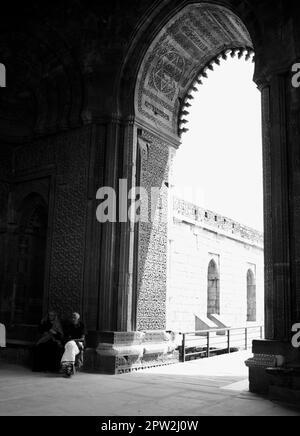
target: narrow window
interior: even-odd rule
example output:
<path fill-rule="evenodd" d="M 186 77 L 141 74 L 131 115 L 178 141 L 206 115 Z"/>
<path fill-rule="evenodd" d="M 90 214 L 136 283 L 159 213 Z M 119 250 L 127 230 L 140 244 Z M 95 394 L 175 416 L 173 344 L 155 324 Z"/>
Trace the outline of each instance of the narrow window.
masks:
<path fill-rule="evenodd" d="M 210 315 L 216 314 L 220 314 L 220 291 L 219 286 L 220 282 L 218 269 L 215 261 L 211 259 L 211 261 L 208 268 L 208 297 L 207 314 Z"/>
<path fill-rule="evenodd" d="M 253 271 L 249 269 L 247 273 L 247 321 L 250 322 L 256 322 L 256 288 L 255 277 Z"/>

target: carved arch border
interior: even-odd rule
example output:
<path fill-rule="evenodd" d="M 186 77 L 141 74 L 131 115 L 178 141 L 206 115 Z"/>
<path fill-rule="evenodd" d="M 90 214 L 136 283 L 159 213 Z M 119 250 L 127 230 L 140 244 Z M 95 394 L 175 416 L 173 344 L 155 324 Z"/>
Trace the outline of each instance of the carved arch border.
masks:
<path fill-rule="evenodd" d="M 186 0 L 168 0 L 162 3 L 158 2 L 148 10 L 146 12 L 143 18 L 138 24 L 130 42 L 129 49 L 117 76 L 114 99 L 116 103 L 116 112 L 122 119 L 130 119 L 134 118 L 138 121 L 143 121 L 143 117 L 137 117 L 136 105 L 137 101 L 141 97 L 136 97 L 137 83 L 142 80 L 143 72 L 143 63 L 148 62 L 146 58 L 150 48 L 156 43 L 160 36 L 170 23 L 178 21 L 178 15 L 186 8 L 195 6 L 214 8 L 221 8 L 237 18 L 247 31 L 250 39 L 250 44 L 241 44 L 241 40 L 234 40 L 235 44 L 230 44 L 229 47 L 221 47 L 217 53 L 212 53 L 206 57 L 194 72 L 194 74 L 186 84 L 183 94 L 183 100 L 188 95 L 194 84 L 210 65 L 221 56 L 224 56 L 224 51 L 230 48 L 236 51 L 245 50 L 255 50 L 259 47 L 262 40 L 262 33 L 261 25 L 253 7 L 248 1 L 242 1 L 237 4 L 235 1 L 230 0 L 218 1 L 208 0 L 204 1 Z M 171 137 L 174 141 L 174 135 L 177 140 L 181 132 L 177 130 L 179 119 L 176 119 L 171 128 L 165 130 L 166 138 Z M 169 111 L 174 108 L 167 101 L 163 101 L 158 113 L 166 119 Z M 147 125 L 152 128 L 154 132 L 163 127 L 163 121 L 160 125 L 154 122 L 154 118 L 152 115 L 152 122 L 149 116 Z M 179 104 L 177 108 L 177 116 L 184 107 Z M 150 105 L 154 106 L 153 102 L 149 102 L 148 109 L 153 111 Z M 155 102 L 158 96 L 154 96 Z"/>

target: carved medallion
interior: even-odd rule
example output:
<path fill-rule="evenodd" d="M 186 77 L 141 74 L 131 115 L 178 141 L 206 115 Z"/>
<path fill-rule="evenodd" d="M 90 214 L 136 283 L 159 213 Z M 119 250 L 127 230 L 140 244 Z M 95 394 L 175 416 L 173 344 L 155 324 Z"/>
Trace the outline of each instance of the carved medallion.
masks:
<path fill-rule="evenodd" d="M 150 85 L 154 87 L 158 91 L 164 94 L 168 99 L 173 100 L 174 96 L 176 92 L 177 85 L 180 81 L 185 69 L 185 61 L 176 51 L 171 49 L 165 55 L 165 56 L 158 60 L 152 72 L 150 79 Z"/>

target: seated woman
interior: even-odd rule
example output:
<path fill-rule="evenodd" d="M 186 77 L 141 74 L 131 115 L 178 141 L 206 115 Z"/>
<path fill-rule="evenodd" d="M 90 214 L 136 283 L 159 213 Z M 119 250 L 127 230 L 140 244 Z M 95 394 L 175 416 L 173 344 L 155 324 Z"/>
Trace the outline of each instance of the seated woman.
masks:
<path fill-rule="evenodd" d="M 62 347 L 63 331 L 61 323 L 55 311 L 50 311 L 47 315 L 41 322 L 39 328 L 41 335 L 40 339 L 37 342 L 33 350 L 33 371 L 45 371 L 58 372 L 59 370 L 60 359 L 62 354 Z"/>
<path fill-rule="evenodd" d="M 84 324 L 80 320 L 80 315 L 74 311 L 71 318 L 71 323 L 66 327 L 64 336 L 65 342 L 65 351 L 62 357 L 61 362 L 61 370 L 64 375 L 70 378 L 74 371 L 74 366 L 81 367 L 83 362 L 83 353 L 85 338 L 85 328 Z"/>

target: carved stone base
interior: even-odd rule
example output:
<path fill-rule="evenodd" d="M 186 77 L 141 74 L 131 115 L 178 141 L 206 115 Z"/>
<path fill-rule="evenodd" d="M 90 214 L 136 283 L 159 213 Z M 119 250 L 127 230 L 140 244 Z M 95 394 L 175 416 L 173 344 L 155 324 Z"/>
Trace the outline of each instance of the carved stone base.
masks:
<path fill-rule="evenodd" d="M 290 343 L 277 341 L 266 341 L 262 340 L 253 342 L 253 350 L 254 356 L 246 361 L 246 365 L 249 369 L 249 386 L 251 392 L 267 395 L 272 399 L 294 403 L 293 398 L 299 398 L 300 382 L 300 374 L 299 370 L 300 362 L 300 355 L 299 350 L 294 349 Z"/>
<path fill-rule="evenodd" d="M 88 348 L 86 349 L 85 356 L 84 370 L 94 372 L 112 374 L 121 374 L 140 370 L 152 367 L 173 364 L 179 362 L 179 353 L 176 349 L 175 335 L 166 333 L 165 331 L 150 331 L 146 332 L 93 332 L 89 333 L 89 337 Z"/>

